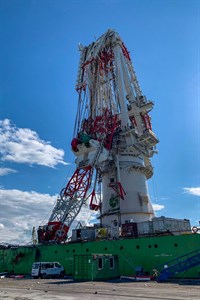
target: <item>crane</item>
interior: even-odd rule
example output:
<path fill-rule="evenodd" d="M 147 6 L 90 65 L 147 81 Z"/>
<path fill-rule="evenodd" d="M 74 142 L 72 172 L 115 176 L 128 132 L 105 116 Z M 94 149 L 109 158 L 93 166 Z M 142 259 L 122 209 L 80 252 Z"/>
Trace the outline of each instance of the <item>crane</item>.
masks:
<path fill-rule="evenodd" d="M 149 113 L 153 107 L 153 102 L 146 99 L 141 90 L 134 70 L 130 55 L 119 34 L 110 29 L 94 42 L 86 46 L 79 45 L 80 57 L 76 87 L 78 95 L 78 106 L 71 148 L 75 156 L 76 170 L 67 184 L 61 191 L 47 225 L 38 227 L 38 239 L 40 243 L 51 242 L 64 242 L 67 238 L 69 228 L 81 209 L 86 200 L 90 198 L 90 210 L 100 211 L 100 221 L 105 226 L 118 226 L 127 221 L 126 219 L 132 217 L 137 221 L 149 220 L 155 215 L 147 192 L 146 181 L 154 174 L 150 159 L 156 152 L 157 137 L 152 130 L 151 119 Z M 103 189 L 103 201 L 98 199 L 96 189 L 98 183 L 102 183 Z M 135 189 L 129 187 L 133 185 Z"/>

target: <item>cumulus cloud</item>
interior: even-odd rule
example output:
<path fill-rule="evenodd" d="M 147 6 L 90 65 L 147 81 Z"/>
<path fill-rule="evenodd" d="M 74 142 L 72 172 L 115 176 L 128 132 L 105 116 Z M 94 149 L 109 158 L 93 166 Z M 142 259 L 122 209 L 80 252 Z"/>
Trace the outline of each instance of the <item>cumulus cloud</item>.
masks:
<path fill-rule="evenodd" d="M 9 174 L 11 173 L 15 173 L 18 171 L 10 168 L 0 168 L 0 176 L 4 176 Z"/>
<path fill-rule="evenodd" d="M 163 205 L 156 204 L 152 204 L 154 211 L 159 211 L 165 208 L 165 206 Z"/>
<path fill-rule="evenodd" d="M 7 190 L 2 189 L 0 192 L 0 206 L 1 210 L 0 217 L 0 222 L 3 226 L 1 229 L 1 233 L 0 242 L 21 243 L 31 242 L 31 233 L 33 226 L 38 226 L 46 222 L 45 218 L 49 219 L 48 218 L 50 208 L 52 209 L 54 204 L 56 200 L 56 195 L 52 196 L 48 194 L 42 194 L 32 191 L 30 192 L 18 190 L 17 189 Z"/>
<path fill-rule="evenodd" d="M 66 164 L 63 159 L 64 155 L 64 151 L 62 149 L 58 149 L 50 145 L 50 143 L 43 140 L 39 138 L 38 134 L 30 129 L 26 128 L 18 128 L 14 125 L 7 119 L 3 119 L 5 120 L 0 121 L 0 141 L 1 147 L 0 151 L 1 155 L 1 160 L 6 161 L 18 163 L 36 164 L 51 167 L 55 167 L 58 163 Z"/>
<path fill-rule="evenodd" d="M 200 196 L 200 187 L 192 187 L 188 188 L 183 188 L 184 192 L 195 196 Z"/>
<path fill-rule="evenodd" d="M 0 225 L 0 230 L 4 228 L 4 226 L 1 222 Z"/>
<path fill-rule="evenodd" d="M 31 235 L 33 226 L 37 227 L 41 225 L 45 225 L 48 221 L 52 210 L 56 202 L 57 195 L 42 194 L 34 191 L 23 191 L 15 189 L 10 190 L 6 190 L 2 189 L 0 192 L 0 206 L 1 210 L 0 215 L 0 228 L 1 232 L 0 239 L 0 243 L 25 244 L 31 242 Z M 95 221 L 96 217 L 96 213 L 91 212 L 86 206 L 83 206 L 81 211 L 76 219 L 73 223 L 71 229 L 75 228 L 80 221 L 84 225 L 89 225 Z"/>

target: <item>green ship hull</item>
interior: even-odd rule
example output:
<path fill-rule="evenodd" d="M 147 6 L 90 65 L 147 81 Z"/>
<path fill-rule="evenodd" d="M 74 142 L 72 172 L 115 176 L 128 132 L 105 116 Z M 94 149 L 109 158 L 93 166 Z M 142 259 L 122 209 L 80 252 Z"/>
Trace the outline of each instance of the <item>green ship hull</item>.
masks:
<path fill-rule="evenodd" d="M 88 242 L 79 242 L 56 245 L 51 245 L 23 246 L 0 249 L 0 272 L 11 272 L 15 274 L 30 274 L 32 263 L 36 261 L 57 261 L 64 266 L 66 274 L 73 275 L 74 269 L 74 256 L 78 255 L 101 254 L 105 255 L 110 254 L 118 255 L 119 263 L 119 274 L 122 276 L 134 275 L 136 266 L 142 266 L 146 275 L 153 275 L 154 271 L 158 265 L 166 263 L 174 259 L 196 250 L 200 249 L 200 234 L 182 234 L 184 235 L 172 236 L 146 237 L 139 238 L 112 240 L 103 240 Z M 200 265 L 190 269 L 186 272 L 177 274 L 177 278 L 200 278 Z"/>

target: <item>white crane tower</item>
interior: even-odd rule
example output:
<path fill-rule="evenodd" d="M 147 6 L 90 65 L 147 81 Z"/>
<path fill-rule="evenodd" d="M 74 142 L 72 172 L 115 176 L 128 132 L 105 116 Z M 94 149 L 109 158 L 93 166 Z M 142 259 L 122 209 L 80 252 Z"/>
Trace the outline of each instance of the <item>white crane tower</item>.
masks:
<path fill-rule="evenodd" d="M 152 129 L 149 113 L 153 107 L 153 102 L 146 99 L 141 90 L 127 49 L 118 34 L 114 30 L 109 30 L 89 46 L 79 46 L 80 58 L 76 88 L 79 96 L 77 113 L 74 131 L 74 137 L 71 144 L 72 150 L 76 156 L 76 170 L 67 185 L 61 192 L 47 225 L 41 228 L 40 241 L 56 240 L 60 241 L 66 238 L 69 227 L 79 212 L 86 199 L 90 198 L 90 209 L 95 210 L 100 210 L 100 219 L 102 227 L 118 227 L 127 222 L 141 222 L 150 220 L 155 216 L 149 197 L 147 181 L 154 174 L 150 159 L 156 151 L 155 147 L 158 141 Z M 96 189 L 100 184 L 101 188 L 100 196 Z"/>

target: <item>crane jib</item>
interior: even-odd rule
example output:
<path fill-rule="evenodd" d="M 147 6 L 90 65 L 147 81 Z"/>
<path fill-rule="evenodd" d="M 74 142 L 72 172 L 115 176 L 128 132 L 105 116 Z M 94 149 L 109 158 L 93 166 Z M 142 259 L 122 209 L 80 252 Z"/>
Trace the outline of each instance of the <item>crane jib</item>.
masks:
<path fill-rule="evenodd" d="M 154 104 L 142 94 L 130 56 L 129 52 L 117 32 L 110 29 L 94 42 L 85 47 L 80 44 L 80 60 L 78 70 L 76 89 L 78 93 L 78 105 L 73 137 L 71 144 L 72 151 L 76 157 L 76 169 L 67 184 L 61 191 L 50 217 L 47 225 L 38 227 L 38 242 L 62 242 L 66 240 L 69 229 L 84 204 L 90 197 L 89 208 L 100 213 L 101 224 L 107 227 L 117 224 L 119 225 L 132 219 L 142 222 L 152 218 L 154 214 L 152 206 L 149 200 L 146 180 L 152 177 L 153 171 L 150 159 L 158 151 L 154 148 L 159 141 L 152 130 L 151 118 L 149 114 Z M 102 187 L 102 197 L 98 195 L 96 184 L 97 180 Z M 96 180 L 92 179 L 96 173 Z"/>

